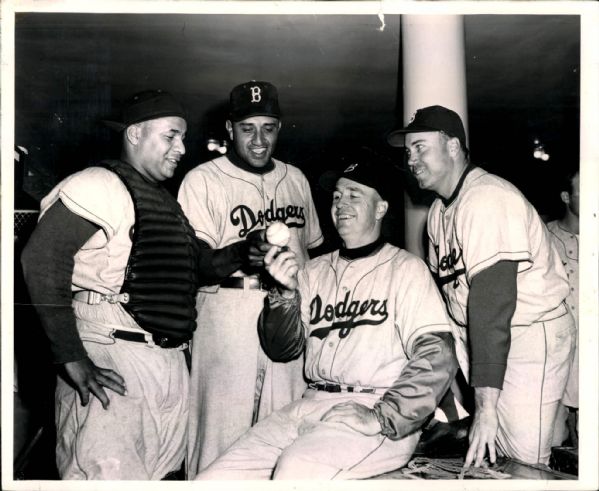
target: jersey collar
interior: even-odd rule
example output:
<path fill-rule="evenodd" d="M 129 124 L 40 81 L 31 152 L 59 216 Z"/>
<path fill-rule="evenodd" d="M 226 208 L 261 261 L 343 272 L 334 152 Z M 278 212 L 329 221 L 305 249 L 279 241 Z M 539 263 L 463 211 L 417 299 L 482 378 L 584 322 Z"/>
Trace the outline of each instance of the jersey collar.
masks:
<path fill-rule="evenodd" d="M 441 200 L 445 207 L 451 205 L 458 195 L 460 191 L 466 177 L 476 166 L 470 163 L 469 163 L 463 172 L 453 192 L 450 197 L 446 199 L 440 196 L 439 196 Z"/>
<path fill-rule="evenodd" d="M 368 256 L 372 254 L 377 251 L 383 246 L 384 242 L 383 238 L 379 236 L 375 241 L 369 244 L 356 248 L 349 249 L 342 246 L 339 251 L 339 256 L 345 259 L 352 260 Z"/>

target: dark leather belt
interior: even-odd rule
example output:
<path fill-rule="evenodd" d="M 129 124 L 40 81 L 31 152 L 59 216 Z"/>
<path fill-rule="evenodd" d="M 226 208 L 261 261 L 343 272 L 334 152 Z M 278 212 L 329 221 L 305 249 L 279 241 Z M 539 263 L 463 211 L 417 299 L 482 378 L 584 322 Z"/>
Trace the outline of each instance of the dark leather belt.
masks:
<path fill-rule="evenodd" d="M 112 332 L 112 337 L 126 341 L 144 343 L 148 344 L 145 333 L 120 330 L 116 330 Z M 152 334 L 152 339 L 156 345 L 162 348 L 176 348 L 181 346 L 185 341 L 171 339 L 167 337 L 156 334 Z"/>
<path fill-rule="evenodd" d="M 374 393 L 378 390 L 375 388 L 369 388 L 357 387 L 348 385 L 344 385 L 325 383 L 310 383 L 309 387 L 317 390 L 329 392 L 345 392 L 368 393 Z"/>
<path fill-rule="evenodd" d="M 247 277 L 235 276 L 233 277 L 228 277 L 224 279 L 220 282 L 220 287 L 223 288 L 244 289 L 245 288 L 257 290 L 267 290 L 267 287 L 263 284 L 259 278 L 253 277 Z"/>

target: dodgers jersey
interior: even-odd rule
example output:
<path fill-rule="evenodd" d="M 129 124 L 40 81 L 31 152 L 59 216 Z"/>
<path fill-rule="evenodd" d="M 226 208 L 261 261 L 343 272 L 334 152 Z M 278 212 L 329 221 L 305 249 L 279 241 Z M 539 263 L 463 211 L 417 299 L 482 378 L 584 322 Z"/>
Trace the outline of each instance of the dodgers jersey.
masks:
<path fill-rule="evenodd" d="M 392 386 L 411 356 L 413 343 L 422 334 L 433 332 L 450 332 L 445 307 L 431 275 L 425 264 L 420 258 L 389 244 L 384 244 L 377 252 L 369 256 L 351 260 L 341 258 L 338 251 L 318 257 L 308 262 L 298 276 L 301 299 L 302 322 L 306 331 L 305 374 L 309 380 L 368 387 L 387 388 Z"/>
<path fill-rule="evenodd" d="M 178 199 L 198 237 L 209 244 L 212 248 L 221 248 L 243 239 L 252 231 L 264 229 L 272 222 L 282 221 L 289 227 L 291 234 L 289 246 L 298 256 L 303 264 L 308 258 L 307 249 L 315 247 L 322 243 L 323 238 L 308 182 L 302 172 L 297 168 L 274 159 L 274 169 L 264 174 L 255 174 L 244 170 L 234 165 L 225 155 L 204 163 L 191 170 L 185 177 L 180 187 Z"/>
<path fill-rule="evenodd" d="M 517 287 L 517 305 L 512 320 L 512 326 L 530 325 L 555 308 L 566 298 L 569 289 L 566 274 L 558 254 L 550 239 L 549 232 L 536 211 L 516 187 L 507 181 L 480 168 L 474 167 L 466 170 L 467 174 L 460 188 L 454 191 L 455 198 L 445 205 L 442 199 L 435 200 L 428 214 L 429 255 L 428 259 L 431 270 L 436 273 L 452 319 L 461 326 L 467 326 L 467 308 L 470 283 L 476 274 L 500 261 L 514 261 L 518 263 Z"/>

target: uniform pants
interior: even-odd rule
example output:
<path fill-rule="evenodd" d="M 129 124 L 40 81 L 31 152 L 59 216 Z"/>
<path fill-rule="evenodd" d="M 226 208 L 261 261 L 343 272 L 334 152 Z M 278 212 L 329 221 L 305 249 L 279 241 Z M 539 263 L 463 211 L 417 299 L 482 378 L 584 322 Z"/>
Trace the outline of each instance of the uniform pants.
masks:
<path fill-rule="evenodd" d="M 260 480 L 277 479 L 360 479 L 384 473 L 401 467 L 407 463 L 415 450 L 420 434 L 420 430 L 400 440 L 395 441 L 381 435 L 366 436 L 341 423 L 327 423 L 319 421 L 323 414 L 336 404 L 353 400 L 371 408 L 381 398 L 378 394 L 330 393 L 308 389 L 303 398 L 275 412 L 260 422 L 238 440 L 220 457 L 195 478 L 199 480 L 225 480 L 248 479 Z"/>
<path fill-rule="evenodd" d="M 260 403 L 256 419 L 260 420 L 272 412 L 301 397 L 306 387 L 303 375 L 303 359 L 284 364 L 270 361 L 260 347 L 257 331 L 257 321 L 263 307 L 266 293 L 260 290 L 220 288 L 217 293 L 200 292 L 197 300 L 198 324 L 192 343 L 192 359 L 188 457 L 188 477 L 192 480 L 198 471 L 204 469 L 252 426 L 255 400 Z M 260 385 L 261 393 L 256 395 L 258 373 L 263 380 Z"/>
<path fill-rule="evenodd" d="M 91 394 L 89 404 L 82 406 L 77 392 L 59 376 L 55 397 L 57 437 L 56 456 L 59 473 L 62 479 L 143 480 L 159 480 L 167 474 L 180 468 L 184 458 L 187 433 L 189 378 L 182 350 L 151 347 L 146 344 L 114 339 L 107 336 L 112 329 L 140 330 L 129 316 L 117 305 L 106 304 L 92 305 L 74 302 L 79 333 L 89 357 L 98 367 L 112 369 L 124 378 L 128 394 L 123 396 L 104 388 L 111 402 L 105 411 L 99 400 Z"/>
<path fill-rule="evenodd" d="M 501 454 L 532 464 L 548 464 L 559 403 L 563 395 L 575 342 L 574 320 L 564 307 L 556 318 L 535 323 L 529 326 L 514 326 L 511 330 L 511 344 L 503 386 L 497 405 L 499 424 L 497 438 L 497 445 Z"/>

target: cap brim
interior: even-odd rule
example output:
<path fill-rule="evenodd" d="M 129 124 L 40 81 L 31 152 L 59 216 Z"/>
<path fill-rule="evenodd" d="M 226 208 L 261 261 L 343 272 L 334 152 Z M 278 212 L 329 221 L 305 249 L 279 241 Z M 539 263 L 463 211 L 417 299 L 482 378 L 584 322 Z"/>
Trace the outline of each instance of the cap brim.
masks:
<path fill-rule="evenodd" d="M 393 130 L 387 137 L 387 141 L 391 146 L 396 147 L 405 147 L 405 138 L 406 134 L 410 133 L 427 132 L 439 132 L 440 130 L 433 128 L 421 126 L 407 126 L 409 127 Z"/>
<path fill-rule="evenodd" d="M 320 176 L 318 181 L 320 188 L 331 193 L 334 192 L 337 182 L 343 173 L 342 171 L 329 170 L 324 173 Z"/>
<path fill-rule="evenodd" d="M 257 113 L 253 113 L 244 115 L 234 115 L 230 114 L 229 119 L 233 122 L 238 122 L 252 117 L 261 116 L 272 117 L 277 119 L 281 119 L 281 115 L 270 112 L 255 112 Z"/>
<path fill-rule="evenodd" d="M 102 123 L 106 126 L 113 130 L 117 131 L 121 131 L 125 129 L 126 125 L 124 123 L 113 121 L 106 120 L 102 120 Z"/>

